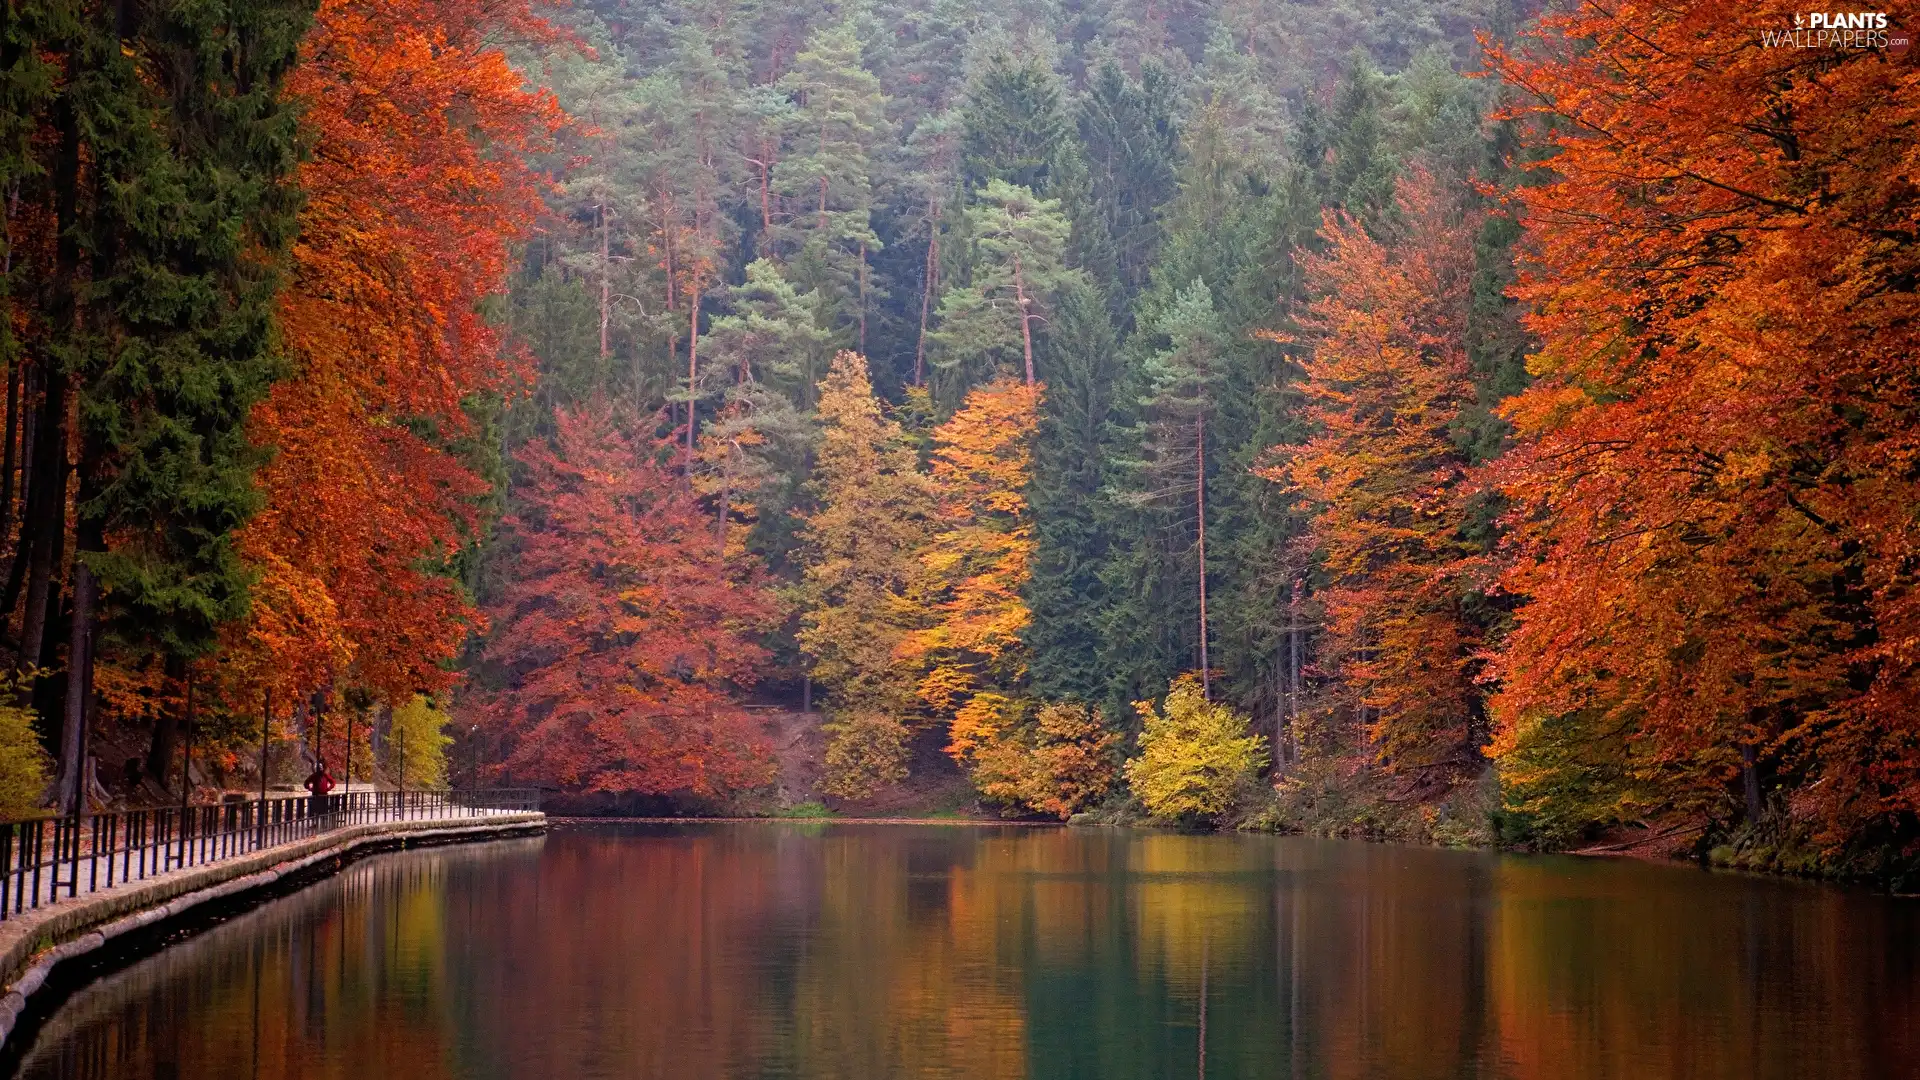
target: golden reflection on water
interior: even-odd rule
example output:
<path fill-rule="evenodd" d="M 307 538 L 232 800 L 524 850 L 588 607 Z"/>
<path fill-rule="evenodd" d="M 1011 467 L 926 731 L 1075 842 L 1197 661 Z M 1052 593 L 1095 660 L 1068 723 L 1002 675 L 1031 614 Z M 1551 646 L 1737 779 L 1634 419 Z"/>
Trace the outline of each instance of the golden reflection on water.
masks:
<path fill-rule="evenodd" d="M 1606 1079 L 1920 1076 L 1920 905 L 1838 890 L 1624 863 L 1520 858 L 1291 839 L 1097 830 L 772 824 L 735 826 L 563 826 L 546 839 L 382 856 L 135 964 L 81 992 L 41 1030 L 22 1075 L 107 1080 L 256 1077 L 272 1080 L 597 1080 L 601 1078 L 910 1078 L 1139 1080 L 1201 1076 L 1200 1016 L 1206 1012 L 1205 1077 Z"/>

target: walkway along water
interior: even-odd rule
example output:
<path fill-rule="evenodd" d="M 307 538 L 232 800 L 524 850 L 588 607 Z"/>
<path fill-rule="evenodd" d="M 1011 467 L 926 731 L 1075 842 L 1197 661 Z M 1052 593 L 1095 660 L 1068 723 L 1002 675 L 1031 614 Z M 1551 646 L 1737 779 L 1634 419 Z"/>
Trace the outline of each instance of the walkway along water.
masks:
<path fill-rule="evenodd" d="M 117 937 L 164 922 L 206 902 L 265 888 L 357 849 L 517 835 L 545 828 L 537 789 L 488 789 L 458 792 L 364 792 L 328 797 L 316 813 L 315 800 L 302 796 L 0 823 L 0 986 L 0 1047 L 4 1045 L 30 1000 L 59 964 L 94 951 Z"/>

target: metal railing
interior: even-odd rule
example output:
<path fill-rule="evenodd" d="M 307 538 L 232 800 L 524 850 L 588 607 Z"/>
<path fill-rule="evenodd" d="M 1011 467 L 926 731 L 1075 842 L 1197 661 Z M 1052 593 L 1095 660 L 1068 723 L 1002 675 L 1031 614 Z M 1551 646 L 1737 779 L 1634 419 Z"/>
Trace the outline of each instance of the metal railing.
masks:
<path fill-rule="evenodd" d="M 464 791 L 369 791 L 323 797 L 287 796 L 194 806 L 98 813 L 0 823 L 0 921 L 57 901 L 194 866 L 214 863 L 354 825 L 381 822 L 467 818 L 539 810 L 538 789 L 485 789 Z"/>

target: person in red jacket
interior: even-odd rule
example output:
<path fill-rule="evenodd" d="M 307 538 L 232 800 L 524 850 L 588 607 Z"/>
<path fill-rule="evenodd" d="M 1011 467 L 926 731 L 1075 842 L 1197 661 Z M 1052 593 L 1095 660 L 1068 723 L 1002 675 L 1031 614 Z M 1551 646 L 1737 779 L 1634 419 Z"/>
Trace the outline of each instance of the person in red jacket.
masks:
<path fill-rule="evenodd" d="M 325 760 L 321 759 L 311 774 L 305 779 L 304 786 L 311 793 L 309 813 L 309 817 L 317 817 L 326 812 L 328 795 L 335 785 L 334 779 L 329 772 Z"/>

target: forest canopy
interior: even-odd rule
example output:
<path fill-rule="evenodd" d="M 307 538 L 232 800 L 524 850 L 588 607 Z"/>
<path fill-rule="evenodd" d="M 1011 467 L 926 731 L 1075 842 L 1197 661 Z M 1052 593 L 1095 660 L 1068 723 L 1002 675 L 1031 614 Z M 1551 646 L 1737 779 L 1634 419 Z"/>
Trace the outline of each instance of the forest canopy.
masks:
<path fill-rule="evenodd" d="M 5 696 L 34 726 L 0 771 L 58 770 L 45 801 L 139 800 L 362 747 L 359 776 L 394 783 L 409 746 L 434 781 L 539 783 L 587 805 L 778 808 L 821 797 L 853 811 L 960 777 L 990 813 L 1159 819 L 1550 848 L 1642 839 L 1772 868 L 1878 872 L 1920 854 L 1919 357 L 1915 63 L 1873 43 L 1784 48 L 1787 4 L 1547 5 L 1497 0 L 1053 4 L 942 0 L 355 1 L 114 5 L 32 0 L 0 26 L 6 409 L 0 500 Z M 88 787 L 86 758 L 134 757 L 123 788 Z M 190 768 L 178 735 L 191 713 L 207 740 Z"/>

